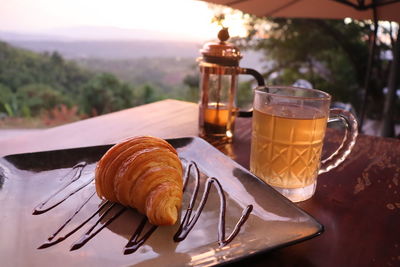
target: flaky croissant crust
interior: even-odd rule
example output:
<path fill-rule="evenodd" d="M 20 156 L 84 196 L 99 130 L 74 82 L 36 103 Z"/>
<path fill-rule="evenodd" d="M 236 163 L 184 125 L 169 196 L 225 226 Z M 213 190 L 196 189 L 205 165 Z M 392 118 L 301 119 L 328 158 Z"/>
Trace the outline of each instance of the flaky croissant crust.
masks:
<path fill-rule="evenodd" d="M 182 201 L 182 166 L 176 151 L 169 143 L 162 139 L 148 136 L 142 136 L 129 139 L 110 148 L 98 162 L 95 173 L 96 192 L 100 198 L 105 199 L 135 208 L 140 212 L 146 215 L 151 223 L 157 225 L 171 225 L 176 222 Z"/>

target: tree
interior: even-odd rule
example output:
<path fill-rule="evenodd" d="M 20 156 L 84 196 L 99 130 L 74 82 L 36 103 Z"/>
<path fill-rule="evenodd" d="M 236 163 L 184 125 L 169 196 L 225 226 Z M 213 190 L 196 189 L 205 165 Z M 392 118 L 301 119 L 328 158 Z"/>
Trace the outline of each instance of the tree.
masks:
<path fill-rule="evenodd" d="M 18 89 L 16 94 L 17 102 L 18 102 L 17 115 L 21 115 L 26 117 L 37 116 L 43 111 L 52 109 L 58 105 L 58 104 L 67 103 L 66 99 L 58 92 L 53 89 L 49 86 L 44 84 L 29 84 Z"/>
<path fill-rule="evenodd" d="M 147 83 L 143 85 L 134 89 L 134 101 L 135 105 L 138 105 L 145 104 L 165 99 L 165 95 L 160 92 L 162 90 L 159 88 L 153 86 L 155 85 L 147 84 Z"/>
<path fill-rule="evenodd" d="M 10 88 L 0 83 L 0 113 L 4 113 L 8 115 L 9 116 L 13 116 L 12 104 L 13 100 L 13 95 L 14 95 Z"/>
<path fill-rule="evenodd" d="M 299 19 L 265 18 L 261 19 L 246 15 L 248 31 L 248 36 L 244 38 L 237 38 L 232 41 L 243 49 L 254 49 L 262 52 L 266 63 L 266 70 L 264 76 L 268 84 L 280 84 L 291 85 L 299 79 L 309 80 L 315 88 L 326 91 L 333 95 L 334 101 L 351 102 L 356 108 L 360 108 L 360 98 L 363 89 L 368 55 L 368 46 L 372 24 L 371 22 L 352 21 L 348 24 L 341 20 Z M 385 61 L 377 59 L 374 65 L 369 103 L 369 115 L 373 117 L 379 117 L 384 99 L 382 90 L 386 83 L 389 64 Z M 389 48 L 384 42 L 378 42 L 377 57 Z"/>
<path fill-rule="evenodd" d="M 193 102 L 197 102 L 199 99 L 200 92 L 199 91 L 199 85 L 200 81 L 199 76 L 198 74 L 189 74 L 187 75 L 186 75 L 183 81 L 183 83 L 187 88 L 186 92 L 185 93 L 185 100 Z"/>
<path fill-rule="evenodd" d="M 81 106 L 84 113 L 92 115 L 99 115 L 131 107 L 133 104 L 133 93 L 131 87 L 126 83 L 119 81 L 113 74 L 104 73 L 96 76 L 84 86 L 81 92 Z"/>

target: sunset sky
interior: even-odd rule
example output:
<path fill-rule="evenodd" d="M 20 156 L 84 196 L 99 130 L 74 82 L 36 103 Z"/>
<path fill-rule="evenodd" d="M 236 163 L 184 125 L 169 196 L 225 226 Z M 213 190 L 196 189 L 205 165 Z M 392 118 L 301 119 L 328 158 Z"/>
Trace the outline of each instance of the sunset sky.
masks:
<path fill-rule="evenodd" d="M 210 23 L 214 13 L 207 3 L 201 1 L 189 0 L 95 0 L 0 0 L 0 30 L 27 33 L 38 33 L 52 29 L 80 26 L 110 26 L 128 29 L 141 29 L 166 32 L 187 39 L 200 40 L 209 39 L 216 36 L 217 26 Z M 244 35 L 244 31 L 240 17 L 238 14 L 230 18 L 226 23 L 230 28 L 230 32 L 232 36 Z"/>

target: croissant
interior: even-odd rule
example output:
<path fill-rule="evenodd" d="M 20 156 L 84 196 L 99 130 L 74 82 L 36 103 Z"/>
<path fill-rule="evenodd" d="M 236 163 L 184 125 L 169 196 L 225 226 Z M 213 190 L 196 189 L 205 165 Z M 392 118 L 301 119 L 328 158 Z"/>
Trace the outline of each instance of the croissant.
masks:
<path fill-rule="evenodd" d="M 162 139 L 148 136 L 136 137 L 115 145 L 108 150 L 98 162 L 95 173 L 95 178 L 96 192 L 100 198 L 105 199 L 135 208 L 140 212 L 146 215 L 151 223 L 157 225 L 173 225 L 177 220 L 182 201 L 182 189 L 183 185 L 182 172 L 182 165 L 176 151 L 169 143 Z"/>

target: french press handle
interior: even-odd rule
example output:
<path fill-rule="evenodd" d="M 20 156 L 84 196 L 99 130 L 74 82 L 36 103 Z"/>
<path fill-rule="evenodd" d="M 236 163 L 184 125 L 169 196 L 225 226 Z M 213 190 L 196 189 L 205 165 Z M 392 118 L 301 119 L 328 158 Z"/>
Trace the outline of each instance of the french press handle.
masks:
<path fill-rule="evenodd" d="M 265 86 L 265 84 L 264 77 L 257 71 L 253 69 L 247 68 L 240 68 L 240 74 L 251 75 L 255 78 L 258 84 L 258 86 Z M 247 111 L 241 110 L 239 110 L 238 115 L 238 117 L 252 117 L 253 109 L 251 109 Z"/>

